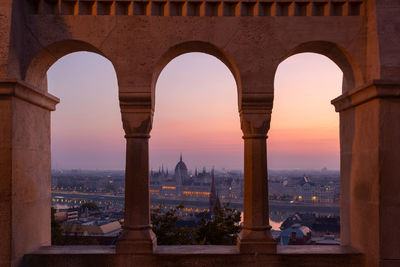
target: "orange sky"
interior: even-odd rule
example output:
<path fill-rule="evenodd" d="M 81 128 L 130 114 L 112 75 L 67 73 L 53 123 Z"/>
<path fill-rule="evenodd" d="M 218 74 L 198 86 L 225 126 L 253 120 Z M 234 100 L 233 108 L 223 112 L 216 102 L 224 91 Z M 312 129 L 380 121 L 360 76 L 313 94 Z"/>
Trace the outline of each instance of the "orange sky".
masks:
<path fill-rule="evenodd" d="M 153 128 L 151 133 L 150 146 L 151 167 L 157 169 L 160 164 L 173 168 L 182 152 L 189 169 L 215 166 L 216 168 L 243 169 L 243 149 L 237 105 L 236 85 L 230 72 L 221 62 L 214 57 L 198 53 L 191 53 L 176 58 L 165 67 L 158 80 L 156 90 L 156 107 Z M 90 53 L 74 53 L 63 58 L 54 64 L 48 74 L 50 92 L 61 98 L 61 102 L 52 116 L 52 138 L 53 168 L 112 169 L 124 169 L 124 142 L 118 105 L 116 76 L 111 63 L 100 56 Z M 325 57 L 314 54 L 300 54 L 285 60 L 278 68 L 275 79 L 275 94 L 274 107 L 268 141 L 268 166 L 273 169 L 308 168 L 319 169 L 325 166 L 331 169 L 339 169 L 338 117 L 329 101 L 340 94 L 342 73 L 335 64 Z"/>

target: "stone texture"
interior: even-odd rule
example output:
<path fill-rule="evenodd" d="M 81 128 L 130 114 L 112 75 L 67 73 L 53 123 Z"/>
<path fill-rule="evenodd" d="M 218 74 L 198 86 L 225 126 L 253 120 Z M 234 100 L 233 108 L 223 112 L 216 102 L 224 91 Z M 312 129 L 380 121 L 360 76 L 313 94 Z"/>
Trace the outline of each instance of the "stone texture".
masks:
<path fill-rule="evenodd" d="M 149 145 L 148 143 L 149 135 L 152 125 L 152 112 L 143 112 L 143 110 L 133 110 L 135 101 L 130 106 L 130 102 L 125 99 L 121 104 L 123 125 L 126 135 L 126 158 L 125 181 L 125 210 L 123 231 L 117 242 L 116 247 L 117 253 L 124 254 L 137 254 L 152 253 L 157 245 L 157 240 L 155 235 L 152 230 L 150 219 L 150 210 L 149 205 L 150 201 L 149 186 Z"/>
<path fill-rule="evenodd" d="M 4 233 L 0 241 L 1 253 L 1 261 L 7 265 L 17 266 L 26 252 L 36 249 L 40 246 L 50 244 L 50 168 L 50 111 L 40 106 L 54 106 L 57 100 L 46 94 L 40 94 L 28 88 L 23 84 L 16 82 L 8 81 L 0 84 L 0 94 L 1 116 L 8 116 L 1 119 L 0 156 L 0 166 L 5 167 L 0 169 L 0 184 L 1 216 L 0 223 Z"/>
<path fill-rule="evenodd" d="M 158 246 L 153 255 L 133 255 L 115 254 L 115 249 L 112 247 L 83 247 L 81 253 L 72 247 L 61 247 L 43 248 L 31 254 L 25 255 L 23 267 L 26 266 L 34 267 L 39 266 L 43 267 L 50 266 L 95 266 L 99 267 L 106 266 L 217 266 L 306 266 L 312 267 L 323 266 L 362 266 L 364 261 L 364 256 L 356 250 L 349 248 L 336 246 L 330 247 L 309 246 L 305 247 L 296 246 L 278 247 L 277 253 L 271 254 L 250 254 L 244 255 L 239 253 L 235 246 Z"/>
<path fill-rule="evenodd" d="M 268 187 L 268 175 L 267 162 L 266 141 L 267 135 L 270 125 L 270 111 L 264 109 L 262 104 L 256 105 L 257 102 L 253 102 L 252 108 L 247 107 L 240 112 L 241 120 L 241 128 L 243 132 L 244 146 L 244 189 L 243 222 L 242 231 L 238 234 L 237 244 L 238 248 L 241 253 L 276 253 L 276 243 L 271 234 L 271 226 L 269 226 Z"/>
<path fill-rule="evenodd" d="M 384 266 L 383 259 L 398 259 L 400 246 L 397 227 L 393 227 L 400 213 L 398 200 L 395 194 L 399 189 L 400 185 L 398 177 L 398 159 L 397 141 L 400 134 L 400 128 L 397 121 L 392 119 L 400 110 L 399 87 L 395 85 L 377 81 L 371 84 L 348 93 L 333 101 L 340 114 L 341 144 L 341 165 L 342 193 L 341 225 L 344 230 L 341 234 L 342 242 L 366 252 L 366 260 L 367 266 Z"/>
<path fill-rule="evenodd" d="M 208 257 L 189 254 L 177 258 L 168 254 L 133 256 L 126 253 L 152 253 L 156 249 L 154 236 L 149 227 L 148 178 L 148 142 L 155 105 L 155 84 L 162 69 L 173 58 L 187 52 L 203 52 L 217 57 L 230 69 L 236 81 L 238 93 L 238 103 L 245 140 L 245 229 L 239 237 L 239 249 L 244 253 L 275 252 L 275 246 L 271 241 L 268 225 L 266 139 L 270 120 L 273 116 L 274 76 L 279 64 L 289 56 L 304 52 L 313 52 L 327 56 L 343 70 L 343 95 L 332 101 L 340 114 L 341 158 L 341 220 L 342 244 L 354 247 L 366 255 L 364 263 L 368 266 L 395 266 L 400 259 L 399 228 L 394 227 L 400 218 L 399 187 L 399 147 L 400 45 L 400 2 L 396 0 L 324 1 L 325 0 L 253 2 L 241 1 L 185 2 L 99 1 L 35 1 L 3 0 L 0 4 L 0 185 L 0 227 L 4 233 L 0 242 L 0 264 L 17 266 L 25 254 L 49 243 L 50 114 L 58 100 L 47 93 L 46 71 L 55 61 L 70 52 L 89 51 L 103 55 L 111 61 L 117 73 L 122 120 L 127 139 L 126 202 L 126 220 L 123 237 L 117 244 L 117 254 L 68 255 L 31 256 L 31 266 L 87 266 L 108 264 L 113 266 L 154 265 L 163 261 L 168 265 L 220 265 L 225 262 L 240 265 L 263 265 L 278 266 L 294 264 L 345 265 L 361 265 L 351 256 L 336 257 L 330 249 L 326 254 L 311 255 L 281 253 L 258 256 L 231 254 Z"/>

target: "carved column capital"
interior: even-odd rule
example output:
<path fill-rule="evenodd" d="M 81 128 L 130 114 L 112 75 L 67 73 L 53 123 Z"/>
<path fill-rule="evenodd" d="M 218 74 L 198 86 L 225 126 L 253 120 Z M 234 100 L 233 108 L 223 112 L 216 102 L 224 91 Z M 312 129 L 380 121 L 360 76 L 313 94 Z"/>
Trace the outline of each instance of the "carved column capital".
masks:
<path fill-rule="evenodd" d="M 124 136 L 127 138 L 149 138 L 152 127 L 153 115 L 153 110 L 151 104 L 151 93 L 143 92 L 126 92 L 119 94 L 120 104 L 123 126 L 126 135 Z"/>
<path fill-rule="evenodd" d="M 257 111 L 253 110 L 249 111 L 243 110 L 240 113 L 241 127 L 243 134 L 243 139 L 254 138 L 267 138 L 267 134 L 270 128 L 271 112 L 269 111 Z"/>
<path fill-rule="evenodd" d="M 150 136 L 150 132 L 152 128 L 153 114 L 152 112 L 122 112 L 122 118 L 123 126 L 125 133 L 125 138 L 149 138 Z"/>

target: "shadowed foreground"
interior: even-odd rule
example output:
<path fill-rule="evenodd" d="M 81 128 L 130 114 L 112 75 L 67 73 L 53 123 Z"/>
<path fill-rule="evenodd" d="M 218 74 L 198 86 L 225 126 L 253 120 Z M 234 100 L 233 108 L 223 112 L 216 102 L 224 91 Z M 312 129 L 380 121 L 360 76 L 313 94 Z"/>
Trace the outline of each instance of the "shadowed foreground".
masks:
<path fill-rule="evenodd" d="M 94 266 L 98 267 L 107 266 L 343 266 L 363 266 L 364 260 L 364 256 L 356 250 L 351 248 L 338 246 L 278 246 L 277 254 L 240 254 L 235 246 L 158 246 L 153 255 L 130 255 L 116 254 L 114 246 L 55 246 L 51 247 L 43 247 L 33 253 L 25 255 L 23 266 L 37 267 L 54 266 L 66 267 L 69 266 Z"/>

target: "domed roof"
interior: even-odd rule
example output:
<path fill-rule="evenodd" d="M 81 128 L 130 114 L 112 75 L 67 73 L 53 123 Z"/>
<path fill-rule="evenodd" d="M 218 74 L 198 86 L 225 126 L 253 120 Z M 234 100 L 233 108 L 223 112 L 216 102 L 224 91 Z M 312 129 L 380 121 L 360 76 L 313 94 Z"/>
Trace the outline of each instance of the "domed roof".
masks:
<path fill-rule="evenodd" d="M 180 160 L 177 164 L 175 168 L 175 173 L 179 171 L 177 170 L 180 170 L 182 174 L 183 173 L 188 171 L 186 170 L 188 170 L 186 165 L 182 160 L 182 154 L 180 157 Z"/>

